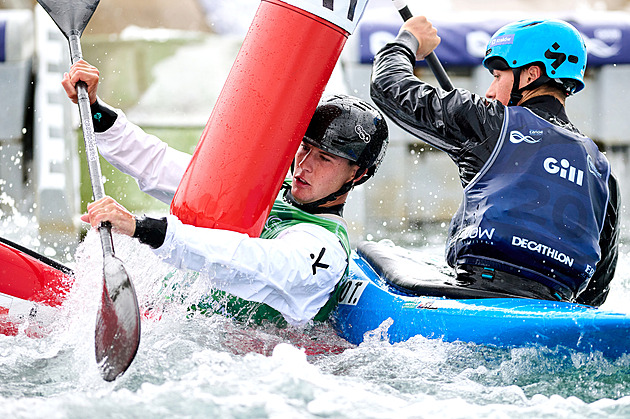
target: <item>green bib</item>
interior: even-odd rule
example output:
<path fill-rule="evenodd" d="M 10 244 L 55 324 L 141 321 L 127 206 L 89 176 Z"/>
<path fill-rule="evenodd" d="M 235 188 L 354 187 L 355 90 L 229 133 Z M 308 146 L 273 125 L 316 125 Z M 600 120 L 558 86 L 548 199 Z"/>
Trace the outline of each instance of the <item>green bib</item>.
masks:
<path fill-rule="evenodd" d="M 286 327 L 286 321 L 279 312 L 266 304 L 246 300 L 220 290 L 213 290 L 202 298 L 198 303 L 191 305 L 187 310 L 192 313 L 197 312 L 203 314 L 210 314 L 219 313 L 244 322 L 256 324 L 271 323 L 279 327 Z M 280 233 L 290 227 L 300 223 L 309 223 L 321 226 L 337 236 L 345 251 L 349 261 L 350 251 L 350 246 L 346 228 L 343 223 L 320 216 L 312 215 L 278 199 L 274 204 L 261 234 L 259 238 L 268 239 L 276 239 Z M 327 302 L 313 318 L 317 321 L 325 321 L 338 302 L 338 296 L 343 278 L 337 285 L 333 293 Z M 347 274 L 347 269 L 344 278 Z"/>

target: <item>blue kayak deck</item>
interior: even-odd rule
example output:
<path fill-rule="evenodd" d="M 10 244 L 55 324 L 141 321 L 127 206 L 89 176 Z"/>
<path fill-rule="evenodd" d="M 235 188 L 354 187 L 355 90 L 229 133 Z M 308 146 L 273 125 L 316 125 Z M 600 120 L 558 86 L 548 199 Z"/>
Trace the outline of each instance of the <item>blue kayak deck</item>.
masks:
<path fill-rule="evenodd" d="M 508 297 L 519 298 L 519 296 L 508 293 L 510 292 L 475 288 L 458 282 L 453 274 L 452 269 L 446 266 L 436 264 L 432 265 L 427 261 L 417 261 L 410 252 L 403 248 L 368 241 L 358 244 L 357 253 L 372 269 L 377 275 L 385 280 L 389 286 L 396 288 L 402 294 L 441 297 L 453 299 L 464 298 L 504 298 Z"/>
<path fill-rule="evenodd" d="M 410 259 L 401 248 L 379 249 L 379 251 L 353 252 L 350 263 L 350 275 L 341 292 L 338 305 L 333 315 L 333 323 L 339 334 L 352 343 L 360 344 L 370 332 L 390 323 L 385 333 L 386 339 L 392 343 L 403 341 L 417 335 L 452 342 L 457 341 L 502 347 L 545 346 L 552 348 L 560 346 L 583 352 L 601 351 L 606 357 L 617 357 L 628 352 L 630 345 L 630 314 L 611 312 L 583 305 L 534 299 L 515 298 L 494 293 L 485 295 L 477 293 L 466 297 L 453 278 L 434 265 Z M 390 282 L 384 275 L 383 266 L 389 264 L 413 285 L 412 289 Z M 373 262 L 375 258 L 389 258 L 386 264 Z M 424 286 L 427 294 L 422 295 Z"/>

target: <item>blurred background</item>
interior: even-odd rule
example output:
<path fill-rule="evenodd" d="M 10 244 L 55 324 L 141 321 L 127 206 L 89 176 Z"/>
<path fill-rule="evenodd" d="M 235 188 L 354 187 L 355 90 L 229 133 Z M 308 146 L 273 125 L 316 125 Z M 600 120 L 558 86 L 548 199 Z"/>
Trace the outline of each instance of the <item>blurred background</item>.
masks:
<path fill-rule="evenodd" d="M 74 249 L 85 229 L 78 218 L 91 198 L 91 189 L 83 152 L 83 143 L 78 125 L 78 110 L 66 98 L 59 82 L 70 64 L 65 38 L 34 0 L 0 0 L 0 235 L 65 262 L 72 261 Z M 125 111 L 129 119 L 181 150 L 192 153 L 258 7 L 258 0 L 102 0 L 82 37 L 83 57 L 101 70 L 100 96 L 104 101 Z M 629 158 L 630 128 L 626 102 L 630 77 L 630 0 L 591 1 L 447 0 L 437 2 L 409 0 L 412 12 L 429 16 L 443 39 L 437 53 L 456 86 L 484 95 L 492 77 L 480 64 L 489 38 L 500 26 L 513 20 L 530 17 L 554 17 L 571 21 L 584 35 L 589 52 L 586 88 L 568 101 L 568 113 L 573 122 L 605 151 L 621 184 L 623 202 L 630 193 L 626 171 Z M 352 241 L 389 238 L 400 244 L 414 246 L 443 242 L 449 219 L 460 203 L 462 190 L 454 164 L 445 156 L 390 124 L 392 145 L 376 178 L 353 193 L 346 209 Z M 373 55 L 397 33 L 402 21 L 389 0 L 371 0 L 356 32 L 350 37 L 326 90 L 331 93 L 347 93 L 369 100 L 369 79 Z M 169 207 L 139 192 L 135 182 L 101 161 L 106 191 L 136 214 L 165 214 Z M 435 83 L 430 71 L 419 62 L 416 72 L 422 78 Z M 627 217 L 624 204 L 623 233 Z"/>

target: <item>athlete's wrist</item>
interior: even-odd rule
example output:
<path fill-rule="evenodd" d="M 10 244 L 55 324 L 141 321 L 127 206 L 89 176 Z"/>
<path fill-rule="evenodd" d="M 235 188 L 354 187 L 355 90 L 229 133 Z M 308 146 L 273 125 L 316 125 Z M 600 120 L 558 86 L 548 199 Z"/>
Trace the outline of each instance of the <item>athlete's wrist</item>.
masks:
<path fill-rule="evenodd" d="M 95 132 L 100 133 L 106 131 L 113 126 L 118 116 L 115 110 L 107 105 L 101 102 L 101 100 L 97 98 L 97 100 L 90 106 L 91 110 L 93 123 Z"/>
<path fill-rule="evenodd" d="M 136 227 L 132 237 L 137 238 L 140 242 L 148 245 L 155 249 L 159 248 L 164 242 L 166 235 L 167 225 L 168 225 L 166 217 L 158 219 L 144 216 L 142 217 L 136 217 Z"/>

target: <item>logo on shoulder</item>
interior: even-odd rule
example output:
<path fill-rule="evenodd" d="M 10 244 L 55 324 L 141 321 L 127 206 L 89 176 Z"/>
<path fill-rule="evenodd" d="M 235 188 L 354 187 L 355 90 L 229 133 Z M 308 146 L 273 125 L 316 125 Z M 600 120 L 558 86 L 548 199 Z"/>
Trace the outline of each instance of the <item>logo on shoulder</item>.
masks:
<path fill-rule="evenodd" d="M 518 131 L 515 130 L 510 132 L 510 142 L 514 144 L 518 144 L 522 142 L 525 142 L 529 144 L 533 144 L 537 143 L 541 141 L 543 136 L 543 130 L 530 130 L 529 135 L 525 135 Z"/>
<path fill-rule="evenodd" d="M 282 222 L 282 219 L 275 215 L 272 215 L 268 217 L 265 223 L 265 228 L 270 229 L 274 227 L 277 224 Z"/>
<path fill-rule="evenodd" d="M 587 160 L 587 164 L 589 172 L 599 178 L 602 178 L 602 175 L 596 167 L 590 155 L 588 155 Z"/>

